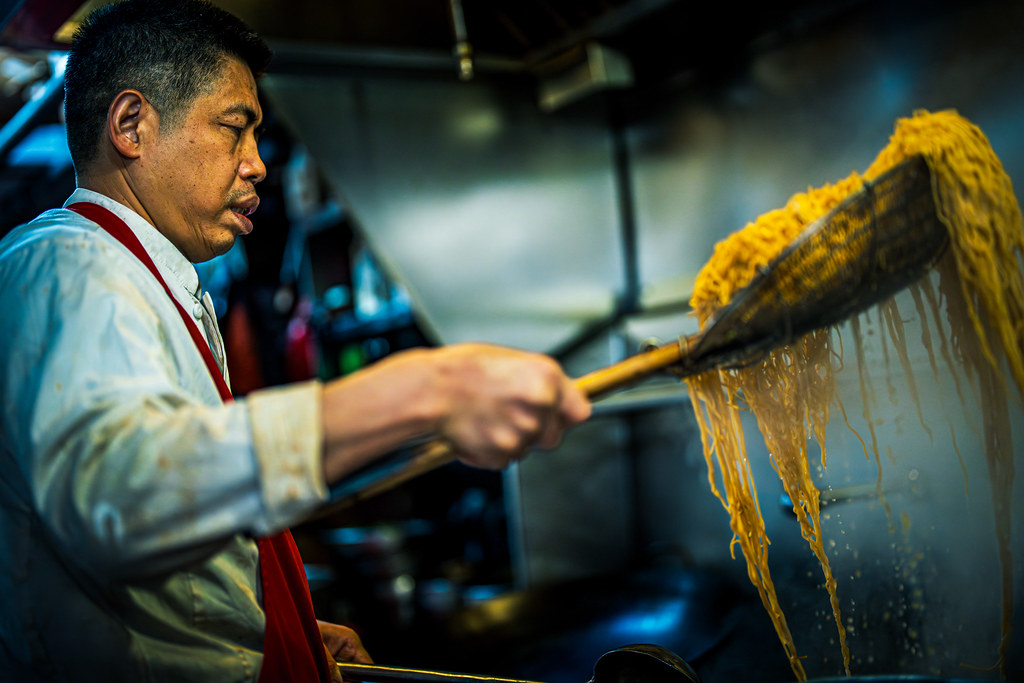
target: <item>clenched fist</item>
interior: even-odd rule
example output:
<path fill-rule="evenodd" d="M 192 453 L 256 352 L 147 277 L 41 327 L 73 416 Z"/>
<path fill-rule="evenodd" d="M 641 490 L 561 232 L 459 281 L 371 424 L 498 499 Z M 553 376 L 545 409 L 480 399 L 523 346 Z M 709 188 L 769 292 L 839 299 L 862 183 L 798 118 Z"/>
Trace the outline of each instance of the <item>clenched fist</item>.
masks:
<path fill-rule="evenodd" d="M 416 349 L 395 354 L 366 369 L 325 386 L 323 392 L 324 468 L 328 483 L 334 481 L 366 463 L 417 437 L 437 437 L 447 440 L 465 463 L 497 470 L 522 457 L 530 448 L 554 448 L 567 428 L 588 419 L 591 409 L 589 401 L 553 359 L 541 354 L 484 344 L 458 344 L 435 349 Z"/>

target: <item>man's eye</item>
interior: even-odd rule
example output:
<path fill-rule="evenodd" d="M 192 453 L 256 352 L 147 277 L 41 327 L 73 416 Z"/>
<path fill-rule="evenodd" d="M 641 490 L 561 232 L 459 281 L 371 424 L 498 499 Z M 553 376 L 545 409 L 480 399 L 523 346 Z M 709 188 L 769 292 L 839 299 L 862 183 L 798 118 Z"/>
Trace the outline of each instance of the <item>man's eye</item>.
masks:
<path fill-rule="evenodd" d="M 223 124 L 225 128 L 231 131 L 236 137 L 240 137 L 245 128 L 226 124 Z"/>

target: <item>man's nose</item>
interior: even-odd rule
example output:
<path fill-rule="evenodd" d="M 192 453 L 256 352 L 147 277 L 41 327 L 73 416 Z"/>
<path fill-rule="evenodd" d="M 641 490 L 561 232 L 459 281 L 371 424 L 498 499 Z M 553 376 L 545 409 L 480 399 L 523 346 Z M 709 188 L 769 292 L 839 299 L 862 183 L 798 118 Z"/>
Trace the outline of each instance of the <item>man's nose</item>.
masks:
<path fill-rule="evenodd" d="M 243 158 L 239 168 L 239 176 L 245 180 L 254 184 L 260 182 L 265 179 L 267 171 L 264 163 L 259 155 L 258 146 L 254 138 L 247 147 L 246 153 Z"/>

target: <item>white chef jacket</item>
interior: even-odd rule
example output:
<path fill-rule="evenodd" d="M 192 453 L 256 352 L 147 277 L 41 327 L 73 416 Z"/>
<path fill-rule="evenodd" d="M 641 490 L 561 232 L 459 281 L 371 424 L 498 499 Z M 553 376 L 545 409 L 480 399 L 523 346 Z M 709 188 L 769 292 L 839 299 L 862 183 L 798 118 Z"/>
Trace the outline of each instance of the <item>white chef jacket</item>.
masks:
<path fill-rule="evenodd" d="M 0 243 L 0 500 L 0 680 L 254 681 L 260 668 L 264 621 L 260 600 L 257 550 L 251 535 L 271 534 L 296 522 L 328 497 L 321 464 L 320 383 L 310 382 L 252 393 L 245 399 L 225 405 L 177 310 L 155 278 L 127 249 L 96 224 L 67 209 L 58 208 L 11 232 Z M 195 269 L 159 231 L 130 209 L 94 192 L 78 189 L 67 202 L 92 201 L 118 214 L 138 237 L 184 310 L 193 315 L 224 369 L 222 343 L 208 295 L 202 297 Z"/>

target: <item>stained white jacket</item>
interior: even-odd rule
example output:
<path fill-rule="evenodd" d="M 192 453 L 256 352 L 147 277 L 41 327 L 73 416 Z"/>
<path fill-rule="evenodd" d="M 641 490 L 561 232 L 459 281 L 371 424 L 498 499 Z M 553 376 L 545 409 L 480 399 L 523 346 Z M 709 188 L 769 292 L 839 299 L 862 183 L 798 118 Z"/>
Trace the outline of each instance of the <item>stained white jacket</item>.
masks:
<path fill-rule="evenodd" d="M 258 673 L 264 620 L 260 604 L 257 552 L 251 536 L 274 532 L 293 524 L 327 498 L 321 467 L 320 386 L 316 381 L 259 392 L 225 405 L 179 315 L 159 283 L 129 251 L 97 225 L 66 209 L 57 209 L 13 231 L 0 244 L 0 597 L 0 680 L 254 681 Z M 67 202 L 93 201 L 117 213 L 137 235 L 183 308 L 194 316 L 223 368 L 223 347 L 208 296 L 202 297 L 195 268 L 152 226 L 129 209 L 96 193 L 78 189 Z"/>

